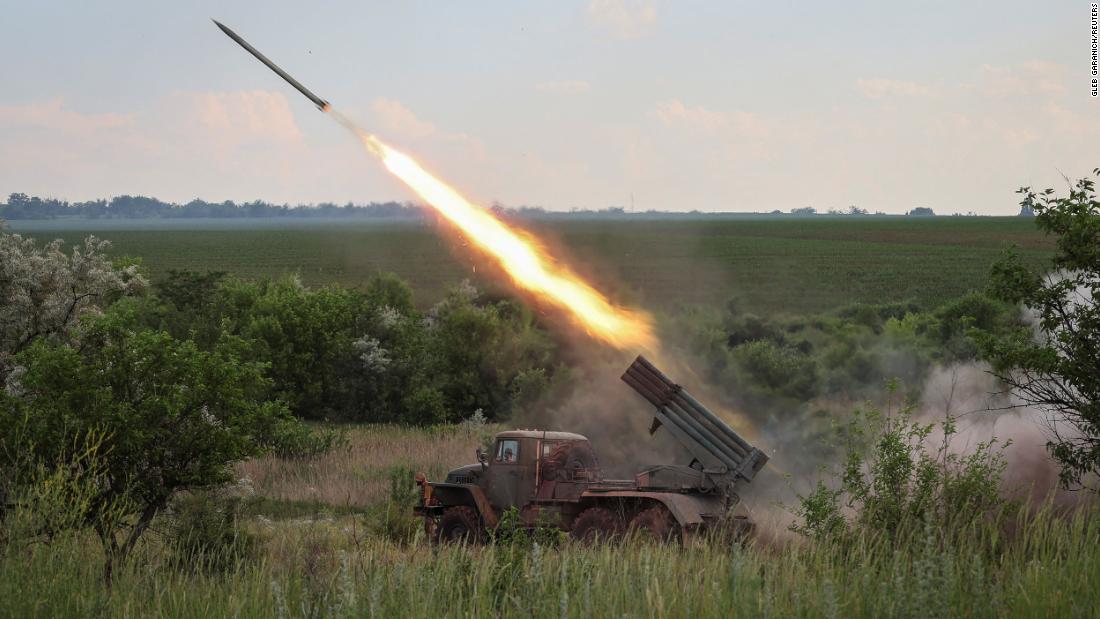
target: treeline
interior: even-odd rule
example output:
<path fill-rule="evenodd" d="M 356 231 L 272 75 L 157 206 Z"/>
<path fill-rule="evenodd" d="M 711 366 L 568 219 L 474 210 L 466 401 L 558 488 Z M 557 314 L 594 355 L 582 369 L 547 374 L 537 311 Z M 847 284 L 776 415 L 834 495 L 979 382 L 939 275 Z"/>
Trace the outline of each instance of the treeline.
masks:
<path fill-rule="evenodd" d="M 22 193 L 11 193 L 6 203 L 0 203 L 0 219 L 25 220 L 68 218 L 91 219 L 184 219 L 207 218 L 328 218 L 351 217 L 389 219 L 409 219 L 422 217 L 424 211 L 414 203 L 389 201 L 360 205 L 349 202 L 342 205 L 331 203 L 289 205 L 269 203 L 259 200 L 239 203 L 229 200 L 221 202 L 208 202 L 197 198 L 184 204 L 166 202 L 153 197 L 124 195 L 112 198 L 80 202 L 71 202 L 50 198 L 43 198 Z M 525 206 L 514 207 L 494 203 L 490 209 L 499 215 L 526 218 L 565 216 L 624 216 L 628 213 L 624 207 L 611 207 L 597 210 L 587 209 L 573 209 L 568 212 L 552 212 L 539 207 Z M 646 215 L 685 215 L 681 213 L 647 211 Z M 693 215 L 704 214 L 694 210 Z"/>
<path fill-rule="evenodd" d="M 0 218 L 14 220 L 70 218 L 101 219 L 134 219 L 251 218 L 311 218 L 324 217 L 415 218 L 420 216 L 420 209 L 409 203 L 387 202 L 372 202 L 366 205 L 326 203 L 294 206 L 257 201 L 237 203 L 232 201 L 212 202 L 196 199 L 184 204 L 169 203 L 152 197 L 123 195 L 111 199 L 82 202 L 70 202 L 49 198 L 32 197 L 22 193 L 11 193 L 6 203 L 0 204 Z"/>
<path fill-rule="evenodd" d="M 275 204 L 259 200 L 238 203 L 233 201 L 213 202 L 195 199 L 183 204 L 167 202 L 152 197 L 124 195 L 111 198 L 81 202 L 72 202 L 11 192 L 6 203 L 0 203 L 0 219 L 17 220 L 33 220 L 67 218 L 82 219 L 186 219 L 209 218 L 331 218 L 351 217 L 387 219 L 415 219 L 423 216 L 423 209 L 411 202 L 372 202 L 361 205 L 349 202 L 342 205 L 326 202 L 315 204 Z M 651 210 L 637 212 L 618 205 L 597 209 L 574 208 L 567 211 L 549 211 L 539 206 L 506 206 L 495 202 L 489 209 L 498 215 L 523 219 L 569 217 L 651 217 L 668 218 L 731 216 L 786 216 L 803 217 L 827 215 L 894 217 L 880 211 L 873 212 L 856 206 L 820 212 L 813 207 L 793 208 L 788 214 L 778 210 L 767 212 L 707 212 L 692 210 L 687 212 Z M 906 212 L 906 216 L 935 216 L 931 208 L 919 207 Z M 1021 211 L 1021 215 L 1031 216 L 1031 211 Z"/>

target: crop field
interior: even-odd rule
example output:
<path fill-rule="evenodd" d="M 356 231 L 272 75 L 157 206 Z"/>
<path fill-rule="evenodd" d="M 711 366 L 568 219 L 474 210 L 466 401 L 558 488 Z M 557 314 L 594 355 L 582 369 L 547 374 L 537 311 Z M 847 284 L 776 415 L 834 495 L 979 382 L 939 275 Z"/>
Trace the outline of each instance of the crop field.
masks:
<path fill-rule="evenodd" d="M 1008 246 L 1016 245 L 1028 261 L 1038 262 L 1049 256 L 1054 243 L 1037 231 L 1031 219 L 1006 217 L 874 218 L 695 218 L 562 219 L 531 222 L 527 225 L 565 262 L 618 300 L 666 311 L 682 305 L 720 305 L 734 297 L 749 312 L 798 314 L 825 311 L 853 302 L 873 303 L 915 301 L 927 308 L 985 285 L 990 265 Z M 71 243 L 90 233 L 113 241 L 115 254 L 140 257 L 154 278 L 170 269 L 223 270 L 247 277 L 296 273 L 308 284 L 358 285 L 377 272 L 394 272 L 410 283 L 420 304 L 431 304 L 448 288 L 466 277 L 487 290 L 499 289 L 498 278 L 462 244 L 429 223 L 342 221 L 303 222 L 197 221 L 55 221 L 10 222 L 14 230 L 42 240 L 60 238 Z"/>

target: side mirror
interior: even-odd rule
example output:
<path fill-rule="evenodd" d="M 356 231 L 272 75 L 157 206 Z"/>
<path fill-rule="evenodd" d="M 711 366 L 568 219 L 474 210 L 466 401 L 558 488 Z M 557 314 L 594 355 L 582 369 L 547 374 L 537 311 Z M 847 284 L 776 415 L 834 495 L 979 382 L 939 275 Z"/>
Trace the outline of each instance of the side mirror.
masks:
<path fill-rule="evenodd" d="M 486 454 L 482 450 L 479 446 L 475 452 L 478 461 L 484 468 L 488 466 L 488 458 Z"/>

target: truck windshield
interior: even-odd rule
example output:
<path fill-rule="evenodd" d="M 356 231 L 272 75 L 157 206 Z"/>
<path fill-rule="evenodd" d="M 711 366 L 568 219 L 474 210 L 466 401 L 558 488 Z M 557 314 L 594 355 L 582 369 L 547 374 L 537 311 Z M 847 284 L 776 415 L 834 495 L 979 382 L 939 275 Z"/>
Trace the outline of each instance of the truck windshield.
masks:
<path fill-rule="evenodd" d="M 518 458 L 518 450 L 519 444 L 518 440 L 506 439 L 499 440 L 496 458 L 496 462 L 509 463 L 515 463 Z"/>

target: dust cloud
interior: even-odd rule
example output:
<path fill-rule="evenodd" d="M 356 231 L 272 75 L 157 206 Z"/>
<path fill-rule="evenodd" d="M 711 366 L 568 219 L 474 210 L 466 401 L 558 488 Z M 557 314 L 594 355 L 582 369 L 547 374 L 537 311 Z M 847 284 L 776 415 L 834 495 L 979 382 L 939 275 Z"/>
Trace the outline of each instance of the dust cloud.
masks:
<path fill-rule="evenodd" d="M 1070 507 L 1089 499 L 1091 494 L 1065 490 L 1059 486 L 1059 467 L 1046 448 L 1054 419 L 1012 397 L 982 363 L 932 367 L 916 400 L 913 420 L 938 426 L 927 440 L 927 449 L 934 452 L 944 441 L 939 424 L 952 416 L 957 432 L 949 438 L 948 452 L 963 456 L 971 454 L 983 443 L 996 440 L 1006 463 L 1002 484 L 1003 496 L 1039 505 L 1051 500 L 1057 506 Z M 689 356 L 668 349 L 652 357 L 656 365 L 772 459 L 751 483 L 739 486 L 740 509 L 754 521 L 763 540 L 780 545 L 797 537 L 788 528 L 796 520 L 791 510 L 820 478 L 829 484 L 839 464 L 840 455 L 823 443 L 820 436 L 807 429 L 809 405 L 788 415 L 749 415 L 723 385 L 709 385 L 693 370 Z M 516 422 L 540 428 L 577 432 L 589 437 L 607 477 L 629 478 L 647 465 L 666 463 L 689 464 L 692 456 L 666 431 L 648 432 L 654 417 L 653 407 L 619 378 L 634 356 L 575 344 L 582 348 L 574 365 L 574 389 L 561 403 L 518 418 Z M 829 411 L 839 423 L 864 402 L 816 400 L 811 408 Z"/>

